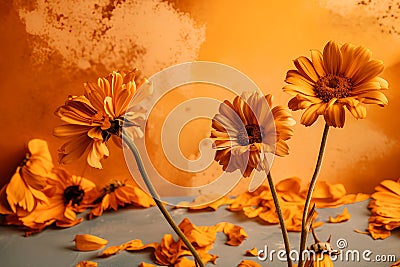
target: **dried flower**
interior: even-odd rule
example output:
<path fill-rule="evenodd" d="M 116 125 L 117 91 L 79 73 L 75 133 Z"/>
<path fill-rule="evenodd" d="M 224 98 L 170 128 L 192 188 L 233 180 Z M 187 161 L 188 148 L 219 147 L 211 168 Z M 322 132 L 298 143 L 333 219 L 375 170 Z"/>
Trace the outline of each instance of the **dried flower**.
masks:
<path fill-rule="evenodd" d="M 102 238 L 93 235 L 87 234 L 79 234 L 77 235 L 76 235 L 74 240 L 76 249 L 80 251 L 89 251 L 98 250 L 104 247 L 108 242 L 108 241 Z"/>
<path fill-rule="evenodd" d="M 369 204 L 370 209 L 372 214 L 369 219 L 369 225 L 368 230 L 371 235 L 374 239 L 384 239 L 390 236 L 392 230 L 400 228 L 400 179 L 396 181 L 390 180 L 385 180 L 380 183 L 375 189 L 376 192 L 371 195 L 372 199 Z"/>
<path fill-rule="evenodd" d="M 55 114 L 68 124 L 59 126 L 54 129 L 54 135 L 68 140 L 59 150 L 59 162 L 66 164 L 87 154 L 87 161 L 90 166 L 97 168 L 102 168 L 101 160 L 109 156 L 109 151 L 106 144 L 110 137 L 114 136 L 113 139 L 119 146 L 121 141 L 115 137 L 121 136 L 122 124 L 124 123 L 128 126 L 138 126 L 137 120 L 144 118 L 144 113 L 136 106 L 146 97 L 152 93 L 152 88 L 150 83 L 146 80 L 139 81 L 139 73 L 137 69 L 126 74 L 122 72 L 114 72 L 103 78 L 99 78 L 97 83 L 84 83 L 85 93 L 83 96 L 74 96 L 70 97 L 65 104 L 57 109 Z M 139 127 L 135 127 L 134 134 L 140 137 L 144 135 Z M 132 110 L 127 110 L 129 104 L 133 106 Z M 141 90 L 136 89 L 145 83 Z"/>
<path fill-rule="evenodd" d="M 58 227 L 71 227 L 81 222 L 82 218 L 76 218 L 76 212 L 83 211 L 85 208 L 83 204 L 88 202 L 90 194 L 95 188 L 95 184 L 92 182 L 82 177 L 71 175 L 63 169 L 53 169 L 52 175 L 47 181 L 54 191 L 54 195 L 49 199 L 48 203 L 39 203 L 35 210 L 25 216 L 10 215 L 6 217 L 6 223 L 8 224 L 23 225 L 28 228 L 27 235 L 36 232 L 42 231 L 45 227 L 54 223 L 55 222 Z"/>
<path fill-rule="evenodd" d="M 0 213 L 9 214 L 25 215 L 33 211 L 39 203 L 48 203 L 48 198 L 54 193 L 50 189 L 47 183 L 47 178 L 50 174 L 53 167 L 52 159 L 48 149 L 46 141 L 38 139 L 29 140 L 28 147 L 28 152 L 25 158 L 18 168 L 8 184 L 5 185 L 2 190 L 0 205 Z"/>
<path fill-rule="evenodd" d="M 338 44 L 333 41 L 329 41 L 324 48 L 323 54 L 317 50 L 311 50 L 311 60 L 303 56 L 296 59 L 294 63 L 297 69 L 288 71 L 285 80 L 288 84 L 283 89 L 286 93 L 296 96 L 289 101 L 289 107 L 293 110 L 306 109 L 301 118 L 301 123 L 306 126 L 310 126 L 315 122 L 319 115 L 323 115 L 327 124 L 334 127 L 343 127 L 345 120 L 345 106 L 355 118 L 362 119 L 366 117 L 366 107 L 362 104 L 375 104 L 383 106 L 388 104 L 388 100 L 381 90 L 388 89 L 388 85 L 387 81 L 377 75 L 383 72 L 384 66 L 380 60 L 371 60 L 371 51 L 362 46 L 357 46 L 347 43 L 343 45 Z"/>
<path fill-rule="evenodd" d="M 101 216 L 104 211 L 109 209 L 118 210 L 118 207 L 122 207 L 128 204 L 135 205 L 141 207 L 149 207 L 155 205 L 154 200 L 147 194 L 139 188 L 135 186 L 117 180 L 110 183 L 103 188 L 100 195 L 93 202 L 96 206 L 90 211 L 89 215 L 89 219 L 96 217 Z"/>
<path fill-rule="evenodd" d="M 219 112 L 212 120 L 212 131 L 211 136 L 214 142 L 214 146 L 217 151 L 214 159 L 220 163 L 223 167 L 223 171 L 232 172 L 239 168 L 244 177 L 248 177 L 254 169 L 260 170 L 267 168 L 268 164 L 265 153 L 274 153 L 280 156 L 284 156 L 288 154 L 288 147 L 285 141 L 291 138 L 293 131 L 292 127 L 295 123 L 292 117 L 289 109 L 279 106 L 275 106 L 271 111 L 272 101 L 272 95 L 261 96 L 256 92 L 252 93 L 244 93 L 241 97 L 237 96 L 232 102 L 226 101 L 220 105 Z"/>

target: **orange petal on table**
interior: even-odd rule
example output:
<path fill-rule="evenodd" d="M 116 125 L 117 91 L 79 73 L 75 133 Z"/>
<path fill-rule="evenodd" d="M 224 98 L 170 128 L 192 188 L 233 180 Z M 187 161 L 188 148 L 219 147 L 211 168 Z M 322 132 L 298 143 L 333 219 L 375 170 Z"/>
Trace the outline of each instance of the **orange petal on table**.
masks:
<path fill-rule="evenodd" d="M 87 234 L 80 234 L 76 235 L 74 240 L 75 242 L 76 249 L 80 251 L 88 251 L 97 250 L 103 248 L 108 242 L 108 241 L 102 238 L 93 235 Z"/>
<path fill-rule="evenodd" d="M 297 177 L 291 177 L 293 178 L 288 178 L 280 181 L 280 182 L 277 183 L 275 187 L 278 193 L 281 192 L 287 193 L 290 192 L 296 193 L 300 192 L 301 183 L 301 179 Z"/>
<path fill-rule="evenodd" d="M 159 244 L 156 242 L 154 242 L 144 245 L 141 240 L 137 239 L 130 241 L 120 246 L 125 250 L 132 251 L 133 251 L 145 249 L 150 247 L 151 248 L 156 248 Z"/>
<path fill-rule="evenodd" d="M 351 217 L 350 213 L 349 213 L 347 208 L 344 208 L 343 212 L 335 217 L 333 217 L 329 216 L 329 222 L 332 223 L 338 223 L 348 221 Z"/>
<path fill-rule="evenodd" d="M 82 261 L 78 263 L 75 267 L 96 267 L 99 265 L 95 262 L 91 261 Z"/>
<path fill-rule="evenodd" d="M 253 261 L 249 260 L 242 260 L 237 267 L 262 267 L 261 265 Z"/>
<path fill-rule="evenodd" d="M 120 248 L 123 246 L 111 246 L 109 247 L 104 250 L 103 250 L 99 256 L 102 257 L 108 257 L 114 255 L 118 253 L 122 250 L 124 250 Z"/>
<path fill-rule="evenodd" d="M 241 226 L 236 225 L 229 223 L 225 223 L 223 230 L 223 231 L 226 235 L 228 237 L 228 241 L 225 244 L 233 246 L 239 246 L 248 236 L 247 234 Z"/>
<path fill-rule="evenodd" d="M 250 250 L 246 250 L 245 252 L 245 256 L 258 256 L 258 250 L 255 246 L 254 248 Z"/>
<path fill-rule="evenodd" d="M 182 221 L 179 225 L 179 227 L 186 236 L 189 241 L 194 245 L 199 247 L 203 247 L 207 246 L 211 244 L 215 241 L 216 237 L 214 233 L 206 231 L 198 227 L 192 223 L 191 223 L 189 219 L 186 218 L 182 220 Z"/>

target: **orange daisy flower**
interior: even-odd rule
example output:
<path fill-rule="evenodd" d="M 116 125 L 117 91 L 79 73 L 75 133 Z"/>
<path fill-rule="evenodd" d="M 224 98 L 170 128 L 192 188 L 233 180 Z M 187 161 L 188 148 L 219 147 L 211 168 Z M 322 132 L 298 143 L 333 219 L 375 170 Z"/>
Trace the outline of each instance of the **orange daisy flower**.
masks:
<path fill-rule="evenodd" d="M 131 204 L 142 207 L 148 207 L 156 205 L 152 198 L 139 188 L 123 182 L 117 180 L 110 183 L 104 187 L 101 191 L 101 195 L 94 200 L 92 204 L 96 205 L 90 212 L 88 217 L 91 219 L 94 217 L 98 217 L 102 215 L 104 211 L 112 209 L 116 211 L 120 206 L 122 207 L 127 204 Z"/>
<path fill-rule="evenodd" d="M 52 195 L 52 192 L 47 183 L 47 178 L 50 174 L 53 167 L 52 159 L 48 149 L 46 141 L 38 139 L 34 139 L 28 142 L 28 152 L 25 158 L 18 168 L 8 184 L 3 187 L 1 195 L 2 200 L 0 202 L 0 213 L 5 214 L 10 214 L 25 215 L 33 211 L 39 203 L 48 203 L 48 197 Z"/>
<path fill-rule="evenodd" d="M 329 126 L 338 127 L 343 127 L 345 120 L 345 107 L 357 119 L 362 119 L 366 117 L 366 107 L 362 104 L 376 104 L 380 106 L 388 105 L 388 101 L 386 97 L 382 92 L 383 89 L 388 89 L 388 85 L 387 81 L 377 76 L 383 72 L 384 66 L 382 61 L 371 59 L 371 51 L 362 46 L 355 46 L 348 43 L 341 45 L 333 41 L 326 43 L 322 54 L 319 50 L 311 50 L 311 60 L 303 56 L 293 61 L 297 69 L 288 71 L 284 82 L 289 83 L 283 89 L 286 93 L 296 96 L 289 101 L 289 107 L 293 110 L 306 109 L 301 118 L 301 123 L 306 126 L 310 126 L 315 122 L 319 115 L 323 115 L 326 122 Z"/>
<path fill-rule="evenodd" d="M 129 126 L 138 126 L 138 120 L 144 119 L 144 112 L 135 106 L 152 92 L 152 88 L 150 83 L 144 79 L 139 82 L 139 72 L 136 68 L 135 70 L 126 74 L 123 72 L 114 72 L 103 78 L 99 78 L 97 83 L 91 83 L 89 82 L 84 84 L 85 90 L 84 96 L 76 96 L 70 97 L 65 104 L 57 109 L 55 114 L 68 124 L 59 126 L 54 129 L 54 135 L 68 140 L 59 150 L 59 162 L 66 164 L 86 154 L 87 161 L 90 166 L 101 169 L 102 167 L 101 160 L 109 156 L 109 151 L 106 144 L 111 136 L 120 136 L 123 122 Z M 142 137 L 143 134 L 139 127 L 135 127 L 134 137 Z M 128 106 L 132 101 L 133 110 L 127 111 Z M 118 145 L 122 144 L 120 140 L 114 140 Z M 141 90 L 137 88 L 145 83 Z"/>
<path fill-rule="evenodd" d="M 48 182 L 55 190 L 54 195 L 49 199 L 48 203 L 42 203 L 37 206 L 35 210 L 25 216 L 21 216 L 11 215 L 6 217 L 6 224 L 21 225 L 27 227 L 27 235 L 33 233 L 42 231 L 47 226 L 56 223 L 56 226 L 63 227 L 71 227 L 81 222 L 83 218 L 77 218 L 75 213 L 85 210 L 84 206 L 89 203 L 92 190 L 95 190 L 95 184 L 85 178 L 68 174 L 64 169 L 54 169 L 53 173 Z"/>
<path fill-rule="evenodd" d="M 239 168 L 244 177 L 248 177 L 254 169 L 260 170 L 268 168 L 266 153 L 274 153 L 279 156 L 287 156 L 289 148 L 286 142 L 293 134 L 293 127 L 295 123 L 288 108 L 277 106 L 271 110 L 272 102 L 272 95 L 261 96 L 256 92 L 253 93 L 244 93 L 241 97 L 237 96 L 232 102 L 226 101 L 220 105 L 219 114 L 215 115 L 212 121 L 212 128 L 211 138 L 213 138 L 214 146 L 217 151 L 214 159 L 220 163 L 223 167 L 223 171 L 232 172 Z"/>

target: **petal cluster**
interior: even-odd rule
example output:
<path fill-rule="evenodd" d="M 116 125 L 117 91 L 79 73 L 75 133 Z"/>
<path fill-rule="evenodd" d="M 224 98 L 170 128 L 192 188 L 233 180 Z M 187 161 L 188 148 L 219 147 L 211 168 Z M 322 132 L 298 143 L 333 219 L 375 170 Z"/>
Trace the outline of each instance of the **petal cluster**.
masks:
<path fill-rule="evenodd" d="M 371 215 L 369 219 L 369 225 L 368 230 L 371 235 L 374 239 L 384 239 L 390 236 L 392 230 L 400 228 L 400 179 L 396 181 L 390 180 L 385 180 L 380 183 L 375 189 L 376 192 L 371 195 L 372 199 L 369 204 L 369 208 L 371 209 Z"/>

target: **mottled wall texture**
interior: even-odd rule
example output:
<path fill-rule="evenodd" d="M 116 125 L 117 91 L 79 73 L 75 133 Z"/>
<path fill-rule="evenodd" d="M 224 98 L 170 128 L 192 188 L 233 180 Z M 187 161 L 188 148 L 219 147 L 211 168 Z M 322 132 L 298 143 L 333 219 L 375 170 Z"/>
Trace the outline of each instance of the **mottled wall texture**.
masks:
<path fill-rule="evenodd" d="M 356 121 L 348 112 L 344 129 L 331 129 L 320 179 L 344 183 L 349 191 L 369 192 L 383 179 L 396 179 L 400 177 L 399 159 L 400 155 L 400 1 L 312 0 L 288 1 L 258 1 L 200 0 L 196 1 L 126 0 L 54 0 L 21 1 L 0 0 L 0 116 L 0 186 L 7 182 L 24 156 L 27 141 L 33 138 L 47 139 L 54 161 L 62 141 L 52 136 L 53 128 L 62 123 L 54 114 L 55 109 L 64 103 L 68 96 L 82 94 L 82 83 L 95 80 L 114 70 L 127 70 L 137 67 L 148 77 L 161 70 L 177 63 L 198 60 L 214 61 L 230 65 L 245 73 L 266 93 L 273 93 L 277 104 L 285 105 L 291 97 L 282 91 L 286 71 L 293 67 L 292 60 L 301 55 L 308 56 L 310 49 L 322 49 L 328 40 L 364 45 L 372 50 L 374 58 L 384 60 L 386 68 L 382 76 L 389 81 L 390 88 L 386 93 L 390 104 L 384 108 L 369 106 L 366 120 Z M 160 125 L 170 110 L 183 101 L 198 96 L 209 96 L 218 99 L 233 98 L 226 91 L 210 86 L 195 85 L 178 88 L 162 99 L 151 114 L 147 131 L 149 152 L 160 173 L 168 174 L 171 181 L 184 185 L 203 184 L 217 176 L 221 169 L 215 164 L 203 173 L 191 174 L 174 169 L 166 160 L 160 144 Z M 285 158 L 275 159 L 272 171 L 276 181 L 291 176 L 301 177 L 306 184 L 313 171 L 323 128 L 322 118 L 309 129 L 298 123 L 295 128 L 295 135 L 290 142 L 291 154 Z M 121 150 L 110 143 L 111 157 L 103 162 L 104 170 L 96 170 L 87 166 L 84 159 L 65 166 L 70 172 L 96 180 L 100 186 L 112 179 L 131 179 Z M 209 135 L 211 121 L 202 119 L 185 125 L 179 139 L 182 152 L 187 158 L 196 158 L 199 154 L 198 143 Z M 247 189 L 245 180 L 235 191 Z M 294 112 L 295 120 L 299 121 L 302 112 Z"/>

